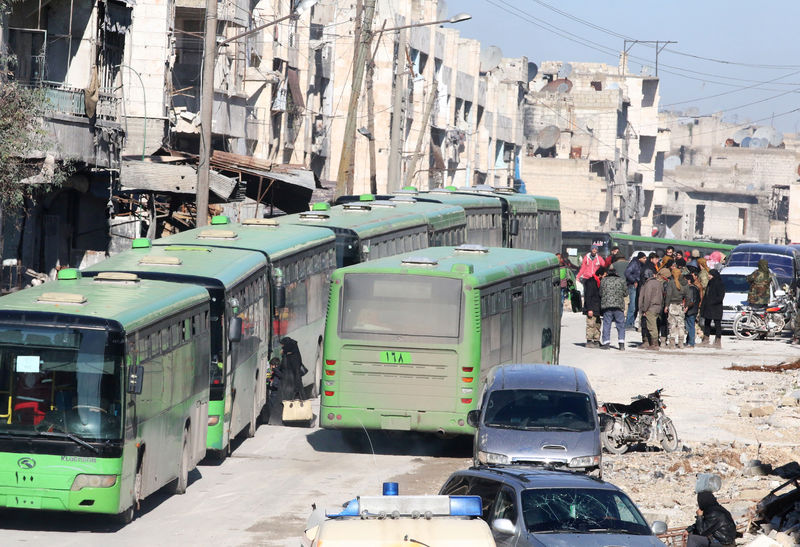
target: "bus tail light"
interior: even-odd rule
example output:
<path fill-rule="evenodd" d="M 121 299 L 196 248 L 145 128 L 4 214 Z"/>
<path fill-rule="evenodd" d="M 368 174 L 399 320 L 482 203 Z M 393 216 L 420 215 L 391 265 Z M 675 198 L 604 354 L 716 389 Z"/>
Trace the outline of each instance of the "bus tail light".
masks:
<path fill-rule="evenodd" d="M 465 373 L 472 373 L 474 369 L 474 367 L 462 367 L 462 371 Z"/>
<path fill-rule="evenodd" d="M 336 364 L 336 360 L 332 360 L 329 359 L 325 360 L 325 364 L 329 366 L 333 366 Z"/>
<path fill-rule="evenodd" d="M 331 376 L 335 375 L 335 372 L 337 371 L 331 370 L 327 370 L 325 371 L 326 375 Z"/>
<path fill-rule="evenodd" d="M 466 404 L 471 404 L 472 402 L 472 398 L 461 398 L 461 403 Z"/>
<path fill-rule="evenodd" d="M 327 391 L 324 391 L 325 396 L 327 396 L 329 397 L 334 395 L 334 391 L 330 391 L 326 390 Z"/>
<path fill-rule="evenodd" d="M 472 383 L 474 379 L 475 378 L 469 377 L 462 377 L 462 382 L 467 383 Z"/>
<path fill-rule="evenodd" d="M 208 426 L 214 426 L 218 424 L 219 422 L 220 416 L 218 415 L 210 415 L 208 418 Z"/>
<path fill-rule="evenodd" d="M 78 474 L 75 478 L 70 489 L 72 491 L 78 491 L 84 488 L 109 488 L 114 486 L 117 481 L 117 475 L 112 475 Z"/>

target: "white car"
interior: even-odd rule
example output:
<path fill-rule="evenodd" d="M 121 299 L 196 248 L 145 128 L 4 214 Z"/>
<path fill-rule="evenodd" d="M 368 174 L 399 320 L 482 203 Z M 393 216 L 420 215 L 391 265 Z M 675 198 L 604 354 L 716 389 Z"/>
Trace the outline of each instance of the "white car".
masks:
<path fill-rule="evenodd" d="M 727 266 L 719 272 L 726 292 L 723 302 L 723 307 L 722 328 L 725 330 L 732 330 L 733 322 L 736 317 L 747 303 L 747 298 L 749 290 L 749 285 L 746 279 L 748 275 L 754 272 L 757 268 L 746 266 Z M 775 299 L 775 291 L 779 289 L 778 281 L 774 273 L 771 271 L 771 301 Z"/>

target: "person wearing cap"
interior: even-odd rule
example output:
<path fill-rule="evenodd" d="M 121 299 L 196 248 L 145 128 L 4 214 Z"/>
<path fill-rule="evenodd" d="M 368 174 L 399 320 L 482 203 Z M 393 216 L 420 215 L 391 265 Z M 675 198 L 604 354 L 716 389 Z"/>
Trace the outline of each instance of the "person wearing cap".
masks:
<path fill-rule="evenodd" d="M 637 291 L 639 286 L 639 282 L 642 274 L 642 269 L 648 257 L 643 252 L 639 252 L 636 256 L 631 259 L 626 268 L 624 273 L 624 277 L 626 281 L 629 297 L 629 303 L 627 311 L 626 324 L 626 328 L 634 327 L 637 304 Z"/>
<path fill-rule="evenodd" d="M 595 276 L 596 271 L 600 266 L 604 266 L 605 260 L 599 255 L 597 246 L 592 246 L 590 252 L 585 255 L 582 261 L 581 266 L 576 277 L 583 283 Z"/>
<path fill-rule="evenodd" d="M 690 258 L 687 259 L 687 266 L 694 268 L 699 269 L 698 260 L 701 256 L 698 249 L 693 249 L 691 252 Z"/>

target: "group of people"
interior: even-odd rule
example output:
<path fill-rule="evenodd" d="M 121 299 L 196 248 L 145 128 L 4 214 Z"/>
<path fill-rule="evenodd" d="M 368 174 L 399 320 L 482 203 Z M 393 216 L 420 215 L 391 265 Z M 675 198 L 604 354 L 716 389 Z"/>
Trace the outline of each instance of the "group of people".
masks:
<path fill-rule="evenodd" d="M 642 349 L 655 351 L 661 348 L 693 348 L 696 343 L 697 323 L 702 325 L 700 345 L 710 345 L 713 331 L 715 347 L 721 348 L 721 324 L 725 291 L 719 272 L 708 264 L 722 263 L 722 257 L 702 257 L 697 249 L 683 252 L 668 246 L 663 255 L 653 252 L 647 255 L 641 251 L 629 260 L 621 254 L 618 247 L 613 248 L 607 257 L 600 256 L 595 246 L 583 259 L 576 276 L 583 286 L 583 312 L 586 316 L 586 347 L 611 348 L 610 339 L 612 324 L 616 327 L 619 350 L 625 350 L 625 330 L 636 328 L 637 318 L 642 336 Z"/>

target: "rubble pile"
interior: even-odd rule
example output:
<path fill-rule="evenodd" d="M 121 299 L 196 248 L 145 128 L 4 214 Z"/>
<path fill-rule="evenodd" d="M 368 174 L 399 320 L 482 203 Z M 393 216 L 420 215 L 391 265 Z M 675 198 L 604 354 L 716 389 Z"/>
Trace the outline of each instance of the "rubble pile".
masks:
<path fill-rule="evenodd" d="M 604 478 L 622 488 L 634 499 L 650 521 L 663 520 L 672 528 L 685 527 L 693 523 L 697 507 L 696 496 L 696 485 L 699 474 L 715 474 L 721 478 L 721 487 L 714 495 L 729 510 L 736 521 L 753 531 L 740 540 L 740 545 L 746 545 L 757 536 L 772 534 L 774 541 L 785 541 L 766 545 L 794 545 L 796 532 L 800 544 L 800 489 L 795 502 L 782 498 L 780 509 L 787 509 L 779 515 L 762 515 L 757 509 L 758 504 L 787 481 L 781 476 L 791 475 L 795 461 L 800 460 L 800 450 L 793 447 L 782 447 L 713 442 L 700 444 L 684 445 L 680 451 L 669 453 L 656 449 L 645 451 L 635 451 L 620 455 L 604 454 Z M 800 475 L 800 466 L 796 470 Z"/>

